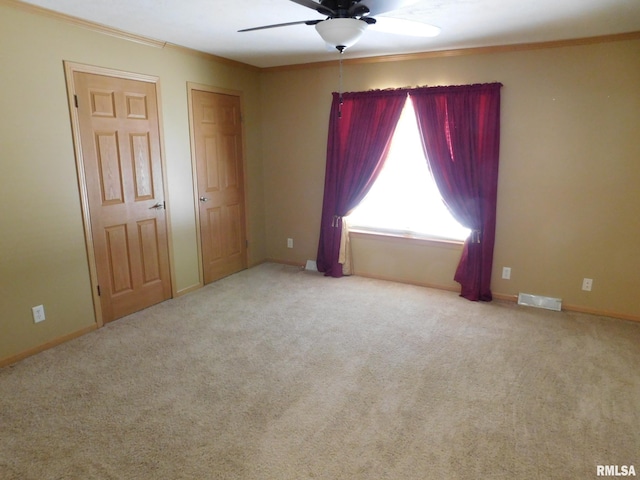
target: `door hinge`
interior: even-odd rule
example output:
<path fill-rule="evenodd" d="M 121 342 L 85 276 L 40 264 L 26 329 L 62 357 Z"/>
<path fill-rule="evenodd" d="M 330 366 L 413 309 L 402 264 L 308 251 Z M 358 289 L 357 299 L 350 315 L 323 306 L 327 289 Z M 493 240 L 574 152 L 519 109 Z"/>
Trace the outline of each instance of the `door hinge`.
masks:
<path fill-rule="evenodd" d="M 78 96 L 74 94 L 74 100 L 75 108 L 78 108 Z"/>
<path fill-rule="evenodd" d="M 99 284 L 97 287 L 97 292 L 98 296 L 101 296 L 101 290 Z"/>

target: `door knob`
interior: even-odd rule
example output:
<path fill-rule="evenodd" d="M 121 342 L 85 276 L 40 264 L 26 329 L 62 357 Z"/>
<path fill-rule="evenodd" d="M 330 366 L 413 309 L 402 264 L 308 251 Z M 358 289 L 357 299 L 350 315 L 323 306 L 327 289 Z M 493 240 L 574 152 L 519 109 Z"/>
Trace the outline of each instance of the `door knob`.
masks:
<path fill-rule="evenodd" d="M 150 209 L 154 209 L 161 210 L 165 208 L 165 206 L 164 202 L 157 202 L 157 203 L 149 208 Z"/>
<path fill-rule="evenodd" d="M 209 201 L 209 198 L 202 196 L 200 198 L 199 196 L 199 200 L 202 202 L 206 202 Z"/>

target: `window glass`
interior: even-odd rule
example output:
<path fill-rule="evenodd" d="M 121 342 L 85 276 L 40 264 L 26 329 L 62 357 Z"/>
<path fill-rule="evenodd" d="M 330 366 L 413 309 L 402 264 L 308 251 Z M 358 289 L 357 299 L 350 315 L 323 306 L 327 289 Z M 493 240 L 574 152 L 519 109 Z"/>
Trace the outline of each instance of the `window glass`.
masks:
<path fill-rule="evenodd" d="M 418 236 L 433 237 L 456 240 L 465 240 L 470 232 L 453 218 L 443 202 L 428 167 L 422 147 L 412 102 L 407 100 L 390 146 L 388 157 L 378 178 L 365 198 L 347 219 L 350 227 L 382 232 Z"/>

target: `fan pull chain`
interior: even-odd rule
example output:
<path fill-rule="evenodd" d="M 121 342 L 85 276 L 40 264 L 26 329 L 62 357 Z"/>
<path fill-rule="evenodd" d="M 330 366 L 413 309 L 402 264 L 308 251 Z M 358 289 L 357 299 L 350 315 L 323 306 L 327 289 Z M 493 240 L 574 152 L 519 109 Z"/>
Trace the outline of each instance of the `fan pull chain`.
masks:
<path fill-rule="evenodd" d="M 343 94 L 343 50 L 340 50 L 339 65 L 339 101 L 338 118 L 342 117 Z"/>

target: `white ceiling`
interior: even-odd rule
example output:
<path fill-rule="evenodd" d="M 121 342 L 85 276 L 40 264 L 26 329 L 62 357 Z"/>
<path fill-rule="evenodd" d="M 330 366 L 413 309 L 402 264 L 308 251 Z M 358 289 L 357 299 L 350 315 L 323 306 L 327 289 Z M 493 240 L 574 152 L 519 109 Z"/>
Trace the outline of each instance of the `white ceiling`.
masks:
<path fill-rule="evenodd" d="M 241 33 L 236 30 L 271 24 L 323 18 L 319 13 L 287 0 L 25 0 L 30 4 L 149 38 L 182 46 L 260 67 L 268 67 L 333 60 L 338 56 L 336 51 L 328 51 L 313 26 L 300 25 Z M 367 30 L 358 43 L 345 51 L 345 58 L 365 57 L 475 47 L 562 40 L 640 31 L 640 0 L 421 0 L 409 6 L 384 15 L 428 23 L 441 28 L 441 34 L 434 38 L 409 37 Z"/>

